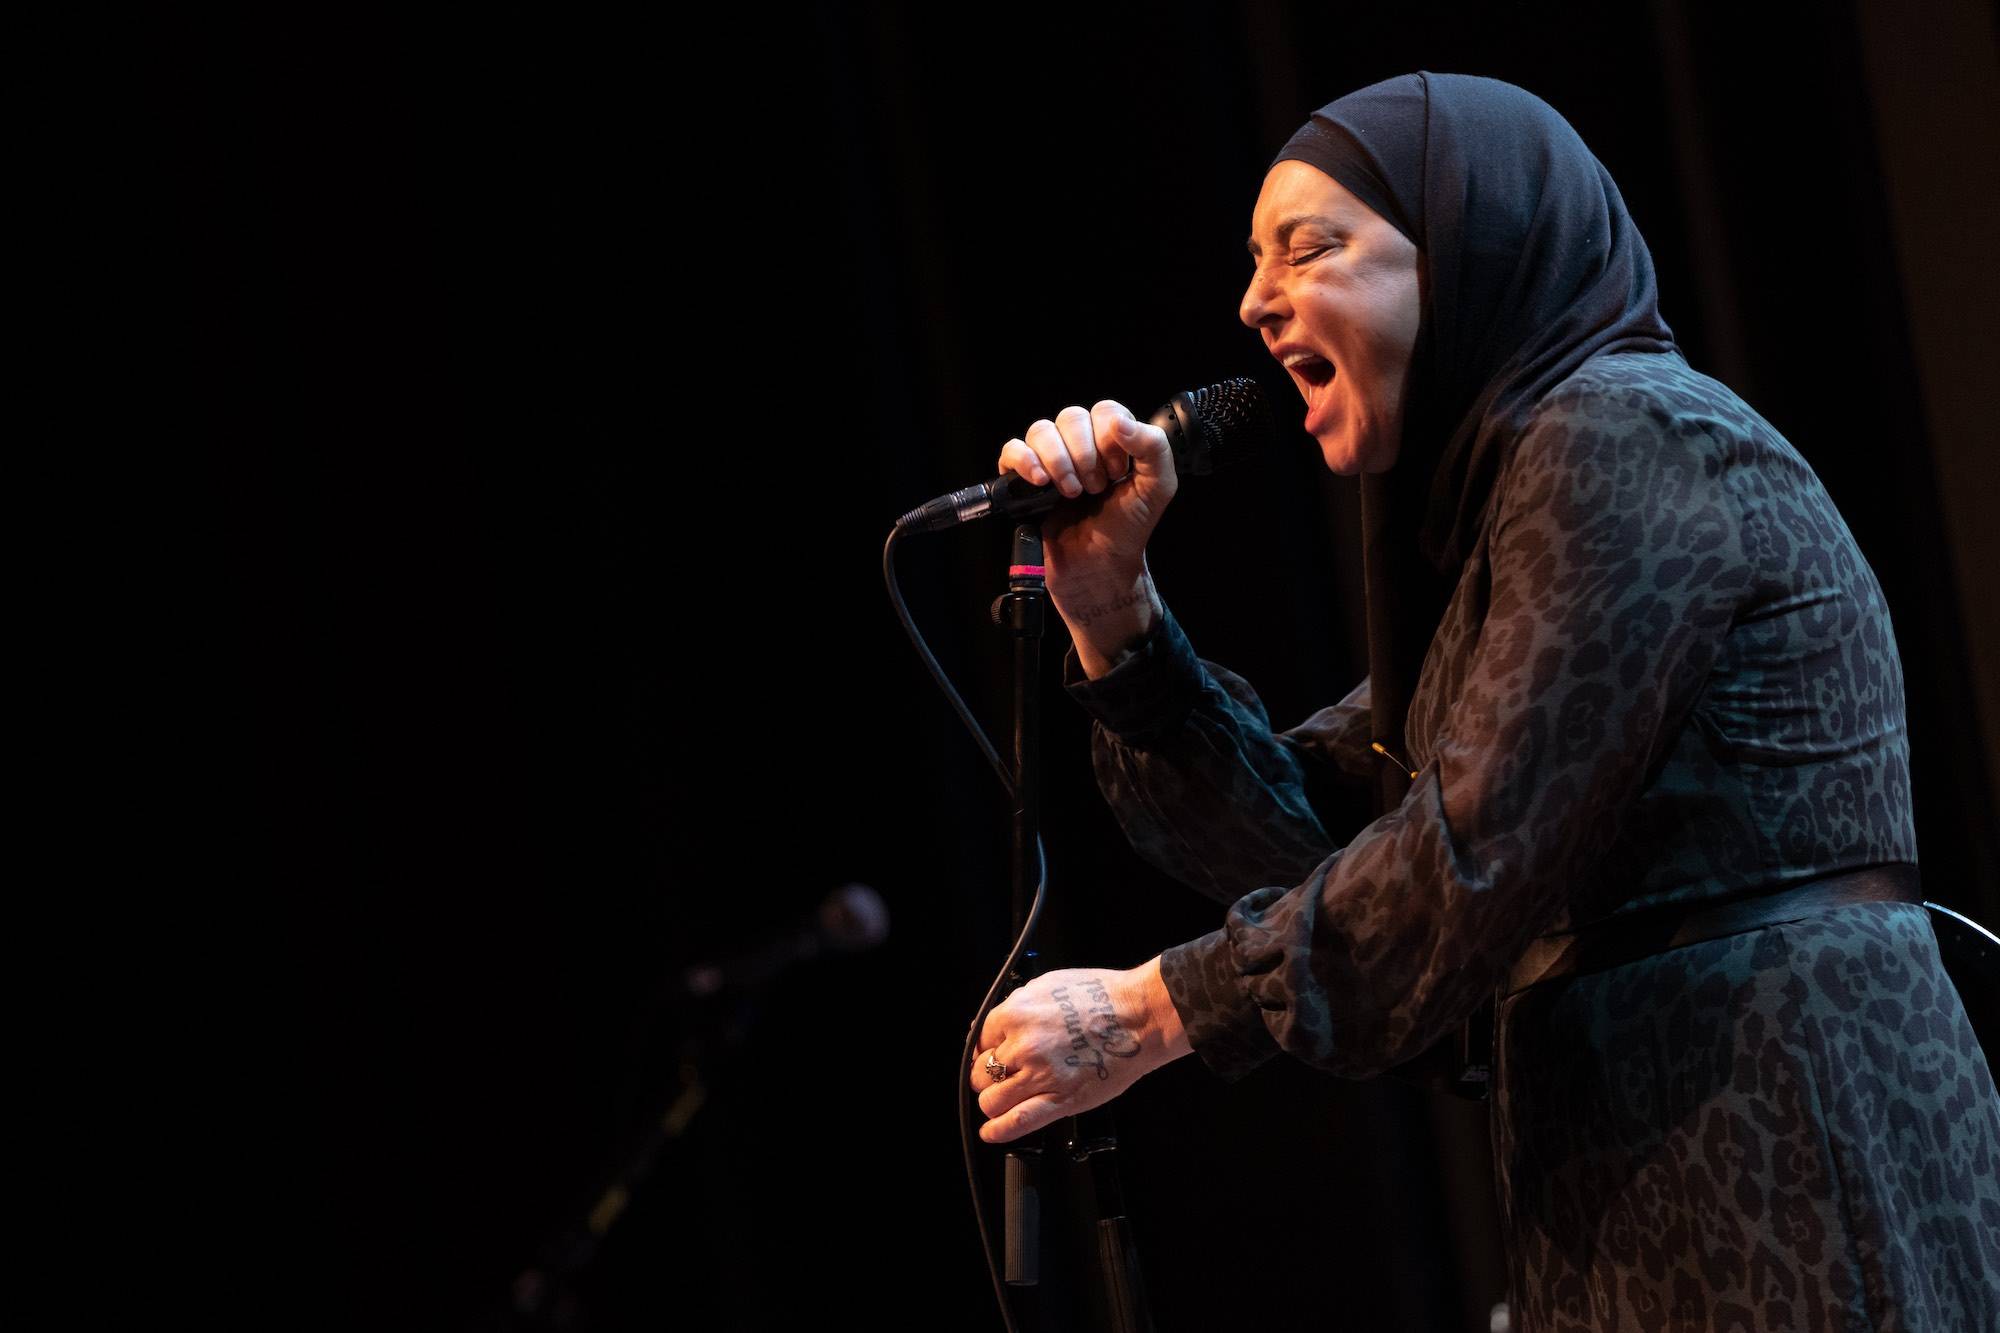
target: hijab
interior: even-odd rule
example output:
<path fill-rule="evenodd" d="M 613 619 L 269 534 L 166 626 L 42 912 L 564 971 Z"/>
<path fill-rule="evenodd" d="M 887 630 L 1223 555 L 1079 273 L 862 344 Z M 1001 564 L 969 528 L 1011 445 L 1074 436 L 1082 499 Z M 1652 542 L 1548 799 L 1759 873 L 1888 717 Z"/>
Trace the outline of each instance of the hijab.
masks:
<path fill-rule="evenodd" d="M 1485 523 L 1493 484 L 1540 399 L 1593 356 L 1616 351 L 1674 351 L 1672 332 L 1659 314 L 1653 260 L 1610 175 L 1556 110 L 1521 88 L 1484 77 L 1418 72 L 1362 88 L 1317 110 L 1271 161 L 1303 160 L 1337 181 L 1417 245 L 1423 272 L 1421 320 L 1406 385 L 1403 438 L 1394 467 L 1360 479 L 1371 704 L 1376 737 L 1402 757 L 1404 720 L 1424 656 L 1455 582 Z M 1392 809 L 1408 790 L 1408 769 L 1386 765 L 1381 799 Z"/>

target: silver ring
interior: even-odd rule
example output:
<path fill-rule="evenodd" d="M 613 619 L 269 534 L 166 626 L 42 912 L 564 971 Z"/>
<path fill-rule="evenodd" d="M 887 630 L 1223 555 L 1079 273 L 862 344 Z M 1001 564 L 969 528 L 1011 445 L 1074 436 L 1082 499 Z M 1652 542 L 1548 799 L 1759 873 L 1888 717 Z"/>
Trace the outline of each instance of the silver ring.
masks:
<path fill-rule="evenodd" d="M 990 1078 L 996 1083 L 1009 1077 L 1010 1072 L 1004 1064 L 997 1061 L 997 1052 L 989 1052 L 984 1067 Z"/>

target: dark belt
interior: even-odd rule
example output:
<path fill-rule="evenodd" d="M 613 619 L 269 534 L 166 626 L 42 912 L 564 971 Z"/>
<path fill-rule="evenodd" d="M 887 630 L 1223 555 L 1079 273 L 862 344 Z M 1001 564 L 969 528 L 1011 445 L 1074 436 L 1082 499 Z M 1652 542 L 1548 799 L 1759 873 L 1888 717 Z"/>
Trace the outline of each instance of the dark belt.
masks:
<path fill-rule="evenodd" d="M 1838 907 L 1877 901 L 1920 903 L 1922 899 L 1917 866 L 1905 863 L 1890 863 L 1819 877 L 1773 893 L 1711 905 L 1670 903 L 1615 916 L 1575 932 L 1538 938 L 1532 942 L 1508 975 L 1506 995 L 1568 975 L 1601 971 L 1684 946 L 1797 920 Z"/>

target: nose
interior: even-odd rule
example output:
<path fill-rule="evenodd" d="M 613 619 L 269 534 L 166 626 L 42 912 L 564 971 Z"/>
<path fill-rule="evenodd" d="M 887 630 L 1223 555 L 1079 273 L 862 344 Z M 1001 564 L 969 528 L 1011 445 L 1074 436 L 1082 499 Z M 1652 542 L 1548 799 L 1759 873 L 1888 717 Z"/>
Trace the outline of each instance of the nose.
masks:
<path fill-rule="evenodd" d="M 1253 272 L 1239 306 L 1239 320 L 1253 330 L 1272 320 L 1282 317 L 1282 298 L 1276 283 L 1268 277 L 1265 267 L 1260 264 Z"/>

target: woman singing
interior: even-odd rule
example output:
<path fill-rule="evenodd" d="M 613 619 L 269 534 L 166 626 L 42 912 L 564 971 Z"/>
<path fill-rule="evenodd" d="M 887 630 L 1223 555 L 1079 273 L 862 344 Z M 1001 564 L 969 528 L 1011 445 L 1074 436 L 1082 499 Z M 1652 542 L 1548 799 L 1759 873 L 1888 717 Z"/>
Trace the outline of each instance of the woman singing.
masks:
<path fill-rule="evenodd" d="M 1247 683 L 1197 655 L 1152 586 L 1144 548 L 1177 486 L 1165 437 L 1114 401 L 1068 408 L 1004 446 L 1000 469 L 1097 500 L 1052 514 L 1045 531 L 1048 589 L 1073 638 L 1068 689 L 1092 714 L 1099 784 L 1139 853 L 1229 908 L 1220 928 L 1129 971 L 1072 968 L 1039 976 L 989 1014 L 970 1078 L 996 1144 L 1109 1100 L 1151 1069 L 1191 1051 L 1229 1080 L 1280 1052 L 1342 1076 L 1367 1077 L 1416 1056 L 1497 996 L 1491 1124 L 1517 1329 L 2000 1329 L 2000 1098 L 1919 904 L 1901 668 L 1882 589 L 1800 453 L 1726 386 L 1688 366 L 1659 312 L 1650 255 L 1610 176 L 1558 114 L 1523 90 L 1485 78 L 1418 73 L 1374 85 L 1322 107 L 1276 156 L 1254 207 L 1241 318 L 1295 379 L 1328 468 L 1362 477 L 1369 676 L 1342 701 L 1277 734 Z M 1303 795 L 1323 766 L 1379 786 L 1384 813 L 1339 847 Z"/>

